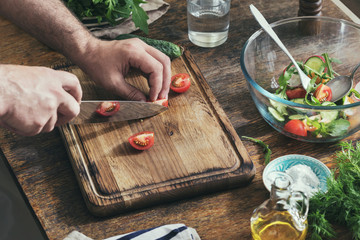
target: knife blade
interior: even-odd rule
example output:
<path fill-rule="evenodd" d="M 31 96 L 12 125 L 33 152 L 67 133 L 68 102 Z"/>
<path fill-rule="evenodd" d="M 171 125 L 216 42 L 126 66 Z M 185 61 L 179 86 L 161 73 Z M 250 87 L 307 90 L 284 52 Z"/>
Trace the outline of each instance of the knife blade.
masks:
<path fill-rule="evenodd" d="M 157 115 L 158 114 L 167 110 L 167 107 L 154 103 L 149 102 L 127 101 L 109 100 L 104 101 L 82 101 L 80 105 L 80 112 L 77 117 L 76 117 L 69 122 L 71 124 L 97 123 L 106 122 L 115 122 L 126 121 L 145 118 Z M 102 103 L 115 103 L 120 105 L 119 109 L 114 111 L 112 115 L 108 116 L 104 116 L 98 113 L 97 110 Z"/>

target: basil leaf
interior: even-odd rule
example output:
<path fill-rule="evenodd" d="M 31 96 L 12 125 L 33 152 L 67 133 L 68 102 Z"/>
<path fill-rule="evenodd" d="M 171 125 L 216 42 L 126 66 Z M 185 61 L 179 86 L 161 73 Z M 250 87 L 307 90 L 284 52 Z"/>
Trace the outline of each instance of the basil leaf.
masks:
<path fill-rule="evenodd" d="M 127 2 L 131 5 L 132 9 L 132 19 L 135 24 L 136 28 L 137 27 L 145 33 L 148 34 L 148 27 L 147 20 L 150 18 L 146 15 L 148 14 L 141 8 L 139 4 L 142 3 L 146 3 L 145 1 L 139 0 L 124 0 Z"/>
<path fill-rule="evenodd" d="M 327 124 L 328 131 L 331 136 L 335 137 L 345 135 L 350 125 L 350 122 L 344 119 L 337 119 L 339 120 L 335 120 Z"/>

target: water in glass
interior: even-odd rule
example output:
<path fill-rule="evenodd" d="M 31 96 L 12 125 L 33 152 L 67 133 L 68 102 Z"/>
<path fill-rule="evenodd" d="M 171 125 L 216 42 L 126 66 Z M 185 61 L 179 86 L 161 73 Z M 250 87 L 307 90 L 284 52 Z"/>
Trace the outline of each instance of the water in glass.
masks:
<path fill-rule="evenodd" d="M 199 46 L 204 47 L 215 47 L 220 45 L 226 41 L 228 36 L 229 20 L 230 0 L 188 0 L 187 14 L 188 24 L 188 33 L 190 41 Z"/>

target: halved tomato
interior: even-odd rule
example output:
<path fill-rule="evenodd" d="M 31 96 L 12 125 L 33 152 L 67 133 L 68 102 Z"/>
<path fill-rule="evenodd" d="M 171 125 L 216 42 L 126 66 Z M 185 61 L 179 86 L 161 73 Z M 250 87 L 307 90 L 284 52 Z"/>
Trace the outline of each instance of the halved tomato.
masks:
<path fill-rule="evenodd" d="M 146 102 L 151 102 L 157 104 L 167 107 L 168 107 L 168 99 L 164 98 L 165 99 L 158 99 L 154 101 L 147 100 L 149 101 Z"/>
<path fill-rule="evenodd" d="M 307 136 L 307 132 L 306 127 L 303 121 L 302 121 L 298 119 L 293 119 L 291 120 L 285 124 L 284 129 L 286 131 L 292 133 L 296 135 L 303 136 Z"/>
<path fill-rule="evenodd" d="M 332 96 L 332 92 L 330 88 L 330 87 L 327 86 L 323 84 L 322 84 L 318 86 L 314 93 L 315 98 L 317 98 L 320 102 L 331 101 Z"/>
<path fill-rule="evenodd" d="M 97 113 L 103 116 L 110 116 L 114 115 L 118 110 L 119 112 L 120 107 L 120 103 L 119 102 L 115 102 L 107 101 L 99 104 L 96 110 L 96 114 Z"/>
<path fill-rule="evenodd" d="M 145 132 L 140 132 L 128 138 L 128 140 L 131 146 L 136 149 L 139 150 L 144 150 L 148 149 L 154 145 L 154 132 L 148 131 L 143 131 Z"/>
<path fill-rule="evenodd" d="M 304 98 L 306 95 L 306 90 L 302 87 L 296 87 L 298 88 L 290 89 L 286 90 L 286 94 L 289 100 L 291 99 L 300 98 Z"/>
<path fill-rule="evenodd" d="M 171 79 L 170 89 L 174 91 L 174 92 L 181 93 L 186 92 L 189 88 L 191 84 L 189 75 L 185 73 L 181 73 L 174 75 Z"/>

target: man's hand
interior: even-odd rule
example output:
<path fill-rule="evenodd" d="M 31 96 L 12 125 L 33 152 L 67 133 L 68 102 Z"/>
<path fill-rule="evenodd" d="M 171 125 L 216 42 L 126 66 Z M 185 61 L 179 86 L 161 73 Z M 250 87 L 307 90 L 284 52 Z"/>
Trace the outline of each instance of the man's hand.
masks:
<path fill-rule="evenodd" d="M 0 126 L 4 127 L 21 135 L 30 136 L 43 132 L 51 132 L 55 126 L 64 124 L 77 116 L 80 110 L 79 104 L 82 96 L 82 92 L 79 81 L 76 76 L 70 73 L 62 71 L 56 71 L 49 68 L 41 67 L 34 67 L 10 65 L 0 65 Z"/>
<path fill-rule="evenodd" d="M 146 96 L 140 91 L 129 84 L 125 80 L 125 76 L 131 67 L 138 68 L 148 76 L 148 82 L 150 89 L 149 97 L 152 102 L 160 98 L 168 98 L 171 75 L 171 62 L 168 56 L 156 49 L 148 45 L 142 41 L 136 38 L 132 39 L 117 41 L 104 41 L 92 39 L 87 46 L 87 51 L 81 57 L 76 59 L 76 63 L 97 83 L 104 87 L 104 88 L 113 92 L 125 99 L 140 101 L 147 101 Z"/>

